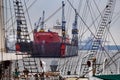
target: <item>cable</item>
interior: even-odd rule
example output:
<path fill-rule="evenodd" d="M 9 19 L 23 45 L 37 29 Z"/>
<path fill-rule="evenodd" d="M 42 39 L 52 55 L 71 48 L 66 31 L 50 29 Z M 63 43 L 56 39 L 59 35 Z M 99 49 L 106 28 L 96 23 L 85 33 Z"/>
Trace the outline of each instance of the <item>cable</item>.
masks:
<path fill-rule="evenodd" d="M 12 24 L 13 25 L 11 25 L 13 29 L 13 34 L 15 34 L 15 33 L 14 29 L 15 31 L 13 24 L 14 23 L 13 20 L 12 13 L 12 9 L 10 0 L 9 1 L 10 9 L 11 17 L 12 22 L 11 20 Z M 15 36 L 14 37 L 15 39 Z"/>
<path fill-rule="evenodd" d="M 35 0 L 30 4 L 30 6 L 27 7 L 27 9 L 23 12 L 26 13 L 37 2 L 37 0 Z M 6 22 L 5 24 L 7 24 L 14 17 L 14 15 L 10 17 Z M 15 24 L 16 21 L 13 22 L 13 24 L 10 26 L 9 27 L 12 27 L 13 24 Z M 29 0 L 28 0 L 27 3 Z M 26 10 L 27 10 L 27 11 Z M 31 29 L 32 29 L 32 28 Z"/>
<path fill-rule="evenodd" d="M 73 9 L 75 9 L 72 4 L 71 4 L 69 0 L 67 0 Z M 89 26 L 86 26 L 92 34 L 94 36 L 95 38 L 95 36 L 92 32 L 88 27 Z M 80 16 L 78 15 L 81 19 L 85 25 L 86 25 L 86 24 Z M 111 14 L 112 16 L 112 13 Z M 110 16 L 110 18 L 111 18 L 111 17 Z M 110 57 L 110 56 L 109 55 L 109 57 Z"/>
<path fill-rule="evenodd" d="M 94 37 L 95 37 L 94 33 L 92 31 L 89 27 L 85 22 L 81 16 L 77 13 L 79 18 L 80 18 L 87 28 L 91 33 Z M 73 9 L 75 10 L 75 9 L 69 0 L 67 0 Z"/>
<path fill-rule="evenodd" d="M 66 19 L 67 23 L 66 24 L 67 28 L 66 26 L 67 29 L 66 30 L 66 34 L 68 31 L 68 29 L 71 29 L 69 28 L 70 24 L 69 26 L 71 15 L 71 10 L 72 10 L 69 5 L 67 11 L 66 17 L 67 15 Z M 74 3 L 74 1 L 71 2 Z"/>
<path fill-rule="evenodd" d="M 87 3 L 86 2 L 88 1 L 85 1 L 85 5 L 83 9 L 82 17 L 84 21 L 85 22 L 86 22 L 88 14 L 89 14 L 88 11 Z M 84 24 L 84 22 L 83 24 L 81 20 L 79 26 L 80 26 L 79 30 L 81 30 L 80 33 L 81 35 L 83 31 L 84 32 L 85 29 Z M 82 40 L 82 37 L 84 36 L 79 36 L 79 39 Z M 81 2 L 81 4 L 82 4 L 82 3 Z"/>
<path fill-rule="evenodd" d="M 44 22 L 46 22 L 53 17 L 56 13 L 62 9 L 62 7 L 60 7 L 53 13 L 46 19 L 45 20 Z"/>
<path fill-rule="evenodd" d="M 27 14 L 30 25 L 31 29 L 33 30 L 31 21 L 30 17 L 27 6 L 25 0 L 24 1 L 24 2 Z"/>
<path fill-rule="evenodd" d="M 92 12 L 93 12 L 94 13 L 94 11 L 92 11 L 92 8 L 92 7 L 88 1 L 87 0 L 87 4 L 89 9 L 90 15 L 91 13 L 92 22 L 95 28 L 95 30 L 97 30 L 96 26 L 94 22 L 93 16 L 92 17 Z M 95 15 L 95 14 L 94 15 L 93 13 L 94 17 Z M 96 20 L 96 22 L 97 22 L 97 21 Z"/>

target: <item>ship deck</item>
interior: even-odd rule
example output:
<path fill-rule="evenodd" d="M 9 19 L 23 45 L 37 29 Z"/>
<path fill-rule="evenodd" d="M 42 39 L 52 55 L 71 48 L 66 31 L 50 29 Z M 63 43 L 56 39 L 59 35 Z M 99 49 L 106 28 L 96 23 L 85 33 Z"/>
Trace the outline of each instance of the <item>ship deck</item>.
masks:
<path fill-rule="evenodd" d="M 79 69 L 81 65 L 81 63 L 82 57 L 86 55 L 86 51 L 80 52 L 82 51 L 80 51 L 78 56 L 71 57 L 61 58 L 35 58 L 35 59 L 37 63 L 37 67 L 39 71 L 40 74 L 42 71 L 42 69 L 40 65 L 40 60 L 44 61 L 46 64 L 45 68 L 45 72 L 51 72 L 51 70 L 50 66 L 52 62 L 53 61 L 57 61 L 58 63 L 57 71 L 60 71 L 60 76 L 62 76 L 62 77 L 66 79 L 64 80 L 76 80 L 74 79 L 81 77 L 79 76 L 80 74 L 80 69 Z M 23 73 L 24 68 L 23 63 L 21 58 L 19 58 L 18 61 L 18 65 L 20 73 L 20 77 L 18 78 L 22 78 L 18 80 L 25 80 L 25 76 L 24 78 Z M 14 59 L 10 61 L 12 61 L 11 72 L 10 72 L 11 74 L 9 75 L 14 76 L 12 75 L 15 69 L 15 65 L 16 61 L 15 58 L 18 56 L 13 55 L 14 57 Z M 49 78 L 45 80 L 59 80 L 59 77 L 59 76 L 55 76 L 57 77 L 47 77 Z M 29 80 L 34 80 L 33 77 L 34 79 L 34 75 L 37 73 L 29 73 Z M 116 68 L 112 68 L 113 73 L 116 73 Z M 107 70 L 106 72 L 107 74 L 111 74 L 110 70 Z M 69 75 L 68 76 L 67 71 L 71 71 L 71 74 Z M 88 79 L 84 79 L 80 78 L 82 79 L 77 79 L 80 80 L 86 80 Z M 52 79 L 54 78 L 58 78 L 58 79 Z M 98 80 L 102 80 L 100 79 L 95 79 Z M 104 56 L 103 60 L 105 58 Z M 22 54 L 21 56 L 23 56 Z"/>

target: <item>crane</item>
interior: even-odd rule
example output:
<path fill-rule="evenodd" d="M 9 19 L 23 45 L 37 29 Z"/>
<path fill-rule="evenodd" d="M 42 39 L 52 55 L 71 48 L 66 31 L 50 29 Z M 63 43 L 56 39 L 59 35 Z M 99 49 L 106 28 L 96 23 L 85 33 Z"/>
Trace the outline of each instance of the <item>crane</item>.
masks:
<path fill-rule="evenodd" d="M 73 24 L 72 35 L 73 33 L 72 38 L 72 42 L 70 42 L 74 45 L 78 46 L 78 34 L 77 23 L 78 15 L 76 11 L 76 8 L 75 11 L 75 20 Z"/>
<path fill-rule="evenodd" d="M 66 36 L 65 25 L 66 24 L 64 12 L 64 7 L 65 5 L 63 0 L 62 2 L 62 43 L 65 43 Z"/>
<path fill-rule="evenodd" d="M 38 32 L 37 31 L 40 26 L 40 31 L 44 31 L 44 26 L 45 20 L 44 22 L 45 11 L 43 11 L 43 17 L 42 18 L 40 17 L 38 21 L 38 23 L 35 23 L 35 27 L 34 32 Z"/>
<path fill-rule="evenodd" d="M 37 31 L 40 25 L 41 17 L 40 17 L 37 24 L 36 22 L 35 25 L 34 32 L 38 32 Z"/>

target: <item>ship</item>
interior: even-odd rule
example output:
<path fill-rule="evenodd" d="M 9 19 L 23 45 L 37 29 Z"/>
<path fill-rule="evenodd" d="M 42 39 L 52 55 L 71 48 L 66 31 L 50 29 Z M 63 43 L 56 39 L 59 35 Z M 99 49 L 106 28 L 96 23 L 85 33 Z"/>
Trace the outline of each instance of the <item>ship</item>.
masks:
<path fill-rule="evenodd" d="M 58 35 L 58 32 L 54 32 L 49 30 L 47 32 L 44 28 L 44 16 L 45 12 L 43 10 L 43 14 L 42 21 L 40 17 L 39 21 L 40 19 L 41 21 L 39 26 L 39 23 L 34 30 L 33 35 L 33 39 L 34 37 L 33 41 L 29 42 L 28 43 L 26 38 L 23 43 L 22 40 L 22 36 L 26 36 L 27 35 L 23 35 L 21 34 L 26 32 L 22 31 L 23 24 L 19 24 L 20 22 L 24 22 L 24 21 L 19 19 L 18 15 L 22 17 L 24 15 L 18 14 L 21 10 L 19 10 L 19 6 L 16 2 L 17 9 L 16 7 L 17 10 L 18 8 L 18 12 L 16 9 L 16 15 L 18 16 L 16 16 L 18 20 L 17 21 L 18 26 L 17 31 L 18 32 L 17 37 L 17 42 L 19 43 L 16 43 L 16 50 L 21 52 L 25 52 L 26 50 L 26 52 L 31 50 L 31 51 L 30 55 L 34 57 L 68 57 L 77 56 L 78 54 L 78 43 L 71 43 L 69 37 L 66 36 L 65 25 L 66 22 L 64 16 L 64 8 L 65 4 L 63 3 L 62 2 L 62 7 L 63 11 L 62 18 L 62 24 L 61 26 L 62 36 Z M 74 32 L 73 35 L 76 35 L 76 37 L 77 37 L 77 28 L 75 26 L 76 30 L 74 29 L 73 28 Z M 78 38 L 77 38 L 75 38 L 74 41 L 78 42 Z M 25 31 L 27 31 L 26 29 Z M 27 36 L 29 36 L 28 34 Z"/>
<path fill-rule="evenodd" d="M 33 34 L 34 38 L 33 45 L 33 49 L 32 56 L 41 57 L 65 57 L 76 56 L 78 55 L 77 48 L 78 50 L 77 46 L 78 47 L 76 43 L 76 45 L 72 44 L 71 43 L 69 37 L 66 36 L 65 38 L 65 42 L 63 42 L 63 37 L 58 34 L 58 32 L 47 30 L 49 31 L 45 31 L 43 24 L 44 26 L 44 21 L 41 22 L 41 27 L 39 31 L 38 28 L 38 27 L 34 29 L 34 33 Z M 56 26 L 54 26 L 54 28 L 57 27 L 59 27 L 62 32 L 62 26 L 58 25 Z M 44 11 L 43 13 L 43 18 L 44 16 Z M 68 51 L 72 51 L 72 53 L 70 52 Z"/>
<path fill-rule="evenodd" d="M 70 54 L 71 53 L 66 54 L 65 51 L 67 47 L 68 49 L 68 45 L 69 47 L 68 51 L 70 48 L 70 46 L 75 48 L 75 46 L 73 46 L 69 43 L 69 39 L 68 41 L 65 41 L 67 42 L 63 44 L 62 41 L 62 37 L 59 36 L 58 33 L 50 31 L 50 32 L 41 31 L 41 30 L 38 32 L 34 32 L 34 37 L 33 48 L 33 52 L 32 56 L 36 56 L 39 57 L 37 56 L 44 57 L 62 57 L 73 56 L 77 56 L 77 52 Z M 62 54 L 62 50 L 64 50 L 63 52 Z"/>
<path fill-rule="evenodd" d="M 50 30 L 46 31 L 45 30 L 43 25 L 44 21 L 43 19 L 42 23 L 42 27 L 40 27 L 40 29 L 35 28 L 33 31 L 33 35 L 34 39 L 32 42 L 30 39 L 28 31 L 28 27 L 26 26 L 26 22 L 25 18 L 22 4 L 21 0 L 14 0 L 13 2 L 15 11 L 16 21 L 17 26 L 16 31 L 17 31 L 16 35 L 15 48 L 16 46 L 15 53 L 3 53 L 6 49 L 5 45 L 1 44 L 4 43 L 4 35 L 2 35 L 2 31 L 0 37 L 2 37 L 0 43 L 2 47 L 1 50 L 1 57 L 0 68 L 1 66 L 0 73 L 0 78 L 9 80 L 11 79 L 24 79 L 33 80 L 37 79 L 56 80 L 101 80 L 108 80 L 112 79 L 115 80 L 119 80 L 119 67 L 120 69 L 119 60 L 120 52 L 116 50 L 114 52 L 113 50 L 109 51 L 105 46 L 106 41 L 107 32 L 112 21 L 112 13 L 113 15 L 116 0 L 108 0 L 108 1 L 104 7 L 101 11 L 102 12 L 103 10 L 102 16 L 100 19 L 100 21 L 97 29 L 95 29 L 95 34 L 90 28 L 87 24 L 88 23 L 83 20 L 83 17 L 91 18 L 86 16 L 89 14 L 85 14 L 87 10 L 87 9 L 84 9 L 83 12 L 84 16 L 82 17 L 79 12 L 74 6 L 72 2 L 72 1 L 67 0 L 67 2 L 75 13 L 75 20 L 73 24 L 72 35 L 73 33 L 71 42 L 69 41 L 69 37 L 66 36 L 65 24 L 66 22 L 63 15 L 62 22 L 62 27 L 60 24 L 60 27 L 62 31 L 62 36 L 58 36 L 58 32 L 54 32 Z M 86 27 L 92 35 L 90 39 L 90 40 L 85 44 L 90 46 L 88 47 L 90 48 L 85 49 L 81 46 L 79 51 L 77 51 L 76 46 L 77 46 L 78 37 L 77 20 L 78 18 L 81 19 L 82 23 L 84 23 L 84 28 Z M 85 3 L 84 7 L 86 8 L 86 5 L 90 6 L 90 3 L 86 0 Z M 64 13 L 64 2 L 62 2 L 62 8 L 63 12 L 61 13 Z M 96 8 L 98 9 L 98 5 L 94 2 L 92 6 L 97 6 Z M 91 23 L 95 22 L 97 23 L 96 17 L 93 21 L 91 19 Z M 75 53 L 77 52 L 79 56 L 75 56 L 74 51 Z M 3 24 L 1 29 L 4 33 Z M 3 2 L 1 2 L 2 7 L 3 6 Z M 91 40 L 90 45 L 88 44 L 89 42 Z M 56 49 L 58 51 L 56 51 L 52 49 Z M 91 7 L 88 9 L 91 10 Z M 95 10 L 96 12 L 97 14 L 97 10 Z M 2 15 L 0 14 L 0 16 L 4 16 Z M 82 3 L 81 0 L 80 3 Z M 87 31 L 83 32 L 84 33 Z M 16 77 L 17 74 L 17 78 Z"/>

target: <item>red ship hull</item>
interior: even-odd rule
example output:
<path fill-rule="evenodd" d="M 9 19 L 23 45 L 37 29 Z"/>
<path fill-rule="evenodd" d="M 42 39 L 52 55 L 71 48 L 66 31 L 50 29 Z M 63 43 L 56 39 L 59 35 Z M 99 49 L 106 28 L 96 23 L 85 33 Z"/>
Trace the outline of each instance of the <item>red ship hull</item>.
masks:
<path fill-rule="evenodd" d="M 76 53 L 77 49 L 74 53 L 72 53 L 72 54 L 67 52 L 68 49 L 70 49 L 70 46 L 71 46 L 72 49 L 74 46 L 74 50 L 76 47 L 76 49 L 78 48 L 75 46 L 69 45 L 71 44 L 69 42 L 69 38 L 68 40 L 67 38 L 65 43 L 67 44 L 63 44 L 62 42 L 62 38 L 57 34 L 59 33 L 53 32 L 35 32 L 34 35 L 33 50 L 32 56 L 39 57 L 60 57 L 73 56 L 77 55 L 77 51 Z"/>

